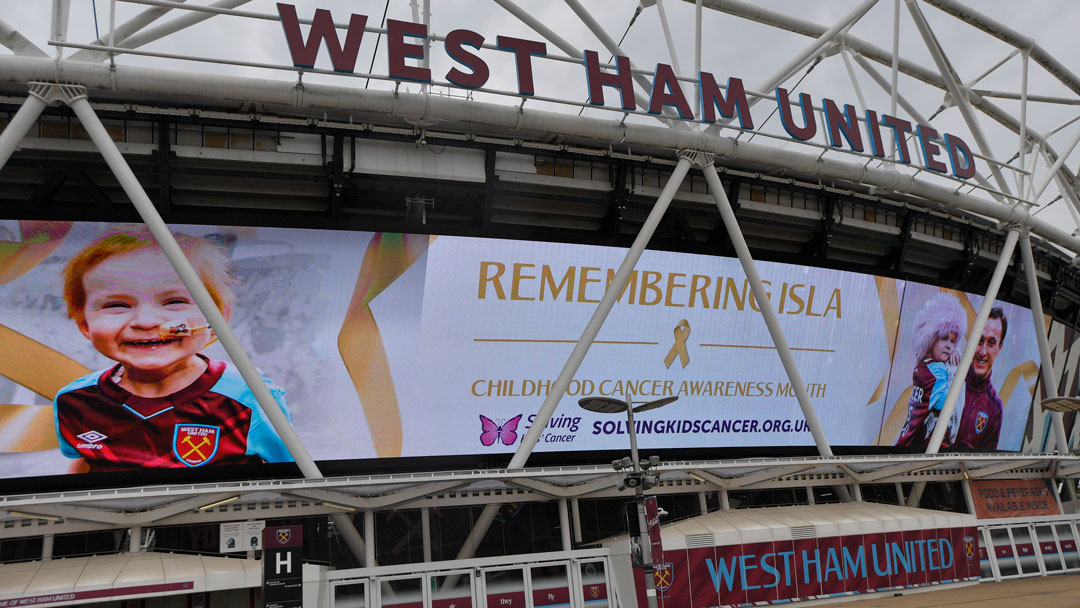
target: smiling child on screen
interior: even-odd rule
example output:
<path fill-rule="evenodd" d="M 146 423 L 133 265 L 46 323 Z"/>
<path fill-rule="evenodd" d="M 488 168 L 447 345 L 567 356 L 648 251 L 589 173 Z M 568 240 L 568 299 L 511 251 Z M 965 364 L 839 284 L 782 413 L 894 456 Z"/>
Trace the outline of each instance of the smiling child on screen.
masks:
<path fill-rule="evenodd" d="M 88 375 L 60 389 L 54 402 L 59 443 L 63 455 L 79 460 L 71 470 L 93 472 L 139 468 L 182 468 L 208 465 L 293 461 L 289 453 L 235 367 L 200 354 L 214 339 L 196 304 L 159 247 L 146 232 L 125 232 L 102 235 L 73 257 L 64 270 L 64 296 L 70 317 L 98 352 L 118 363 L 114 366 Z M 177 233 L 177 241 L 225 318 L 230 316 L 233 299 L 230 265 L 223 249 L 208 240 Z M 288 417 L 289 413 L 283 390 L 266 380 L 273 396 Z"/>

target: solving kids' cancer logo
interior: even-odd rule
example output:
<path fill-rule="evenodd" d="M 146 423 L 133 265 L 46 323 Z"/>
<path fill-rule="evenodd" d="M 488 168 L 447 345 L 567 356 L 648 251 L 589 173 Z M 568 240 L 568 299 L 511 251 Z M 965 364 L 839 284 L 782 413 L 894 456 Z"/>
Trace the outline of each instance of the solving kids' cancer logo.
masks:
<path fill-rule="evenodd" d="M 219 445 L 220 427 L 216 426 L 193 424 L 177 424 L 174 428 L 174 437 L 172 447 L 174 455 L 187 466 L 195 467 L 203 465 L 212 460 L 216 454 Z"/>
<path fill-rule="evenodd" d="M 479 415 L 482 432 L 480 436 L 480 442 L 485 446 L 493 446 L 497 441 L 501 441 L 504 446 L 511 446 L 517 441 L 517 427 L 522 417 L 522 413 L 503 423 L 499 424 L 483 415 Z"/>

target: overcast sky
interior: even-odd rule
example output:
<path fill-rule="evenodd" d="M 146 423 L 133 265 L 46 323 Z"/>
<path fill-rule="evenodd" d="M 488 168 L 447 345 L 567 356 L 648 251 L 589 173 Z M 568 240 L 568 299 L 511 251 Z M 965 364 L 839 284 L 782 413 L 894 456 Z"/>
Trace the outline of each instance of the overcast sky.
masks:
<path fill-rule="evenodd" d="M 809 38 L 706 9 L 703 22 L 702 69 L 713 73 L 721 83 L 729 76 L 741 77 L 748 89 L 756 89 L 795 53 L 812 43 Z M 292 64 L 279 23 L 228 16 L 219 16 L 147 46 L 143 50 L 287 65 Z M 1075 74 L 1080 74 L 1080 41 L 1075 30 L 1080 19 L 1080 3 L 1073 0 L 1041 0 L 1020 4 L 1012 0 L 969 0 L 967 4 L 1035 40 Z M 960 77 L 968 82 L 1013 51 L 1011 47 L 924 3 L 922 10 Z M 498 34 L 541 40 L 541 36 L 499 6 L 487 0 L 432 0 L 431 31 L 441 35 L 459 27 L 476 31 L 492 43 Z M 517 0 L 518 4 L 578 48 L 597 50 L 605 61 L 610 54 L 566 4 L 556 0 Z M 627 33 L 623 48 L 637 67 L 652 69 L 657 62 L 672 63 L 655 5 L 645 8 Z M 820 104 L 823 96 L 858 107 L 858 98 L 840 54 L 822 61 L 797 88 Z M 44 0 L 0 0 L 0 17 L 52 55 L 56 49 L 48 46 L 51 3 Z M 588 93 L 581 65 L 536 61 L 537 95 L 582 102 Z M 754 3 L 828 28 L 857 6 L 860 0 L 799 1 L 773 0 Z M 674 35 L 678 62 L 684 75 L 694 75 L 694 4 L 679 0 L 663 0 Z M 293 0 L 302 19 L 318 8 L 330 9 L 338 22 L 347 22 L 350 12 L 369 16 L 369 25 L 379 26 L 386 0 Z M 894 0 L 880 0 L 851 30 L 851 34 L 886 50 L 892 46 Z M 210 72 L 293 80 L 295 73 L 128 56 L 117 60 L 122 65 L 145 65 L 185 71 Z M 614 39 L 621 37 L 638 5 L 633 0 L 581 0 Z M 1044 133 L 1080 114 L 1080 107 L 1032 102 L 1028 109 L 1029 127 Z M 903 2 L 900 23 L 900 55 L 937 72 Z M 943 92 L 901 74 L 900 91 L 925 117 L 933 114 L 943 101 Z M 68 40 L 86 44 L 95 38 L 93 0 L 72 0 Z M 486 86 L 506 91 L 517 89 L 512 57 L 495 51 L 481 51 L 493 74 Z M 1018 150 L 1018 136 L 980 114 L 993 156 L 1005 161 Z M 1016 56 L 979 83 L 976 88 L 1020 92 L 1021 60 Z M 376 45 L 376 35 L 366 34 L 361 48 L 356 71 L 365 73 L 374 55 L 373 73 L 386 74 L 385 37 Z M 1030 93 L 1080 99 L 1032 61 L 1028 89 Z M 938 131 L 958 134 L 975 148 L 975 142 L 956 108 L 948 108 L 931 122 Z M 854 66 L 868 108 L 888 112 L 889 95 Z M 776 103 L 762 102 L 753 109 L 757 129 L 767 133 L 782 133 L 777 116 L 761 127 Z M 437 42 L 430 53 L 433 78 L 443 82 L 452 62 Z M 387 17 L 413 21 L 413 9 L 407 0 L 391 0 Z M 1039 215 L 1071 227 L 1075 224 L 1061 201 Z M 103 36 L 108 30 L 111 0 L 96 0 L 98 28 Z M 144 5 L 116 2 L 118 24 L 147 9 Z M 1050 139 L 1060 153 L 1080 127 L 1077 121 Z M 332 76 L 308 75 L 304 80 L 362 87 L 364 81 Z M 275 1 L 253 0 L 239 9 L 276 15 Z M 532 101 L 526 106 L 577 113 L 580 108 Z M 1019 117 L 1020 102 L 1000 99 L 994 102 Z M 516 104 L 518 100 L 508 97 L 478 96 L 497 103 Z M 587 115 L 610 118 L 617 114 L 590 108 Z M 1080 153 L 1074 153 L 1067 164 L 1075 171 L 1080 163 Z M 326 53 L 321 52 L 318 67 L 331 68 Z M 1046 203 L 1058 194 L 1052 185 L 1042 199 Z M 618 104 L 614 91 L 606 93 L 609 107 Z M 802 70 L 785 83 L 790 89 L 806 70 Z M 792 141 L 775 140 L 775 145 L 795 147 Z M 549 42 L 549 54 L 563 54 Z M 374 82 L 370 86 L 389 88 L 390 83 Z M 211 0 L 189 0 L 189 4 L 207 4 Z M 876 66 L 886 76 L 889 68 Z M 824 142 L 820 127 L 817 142 Z"/>

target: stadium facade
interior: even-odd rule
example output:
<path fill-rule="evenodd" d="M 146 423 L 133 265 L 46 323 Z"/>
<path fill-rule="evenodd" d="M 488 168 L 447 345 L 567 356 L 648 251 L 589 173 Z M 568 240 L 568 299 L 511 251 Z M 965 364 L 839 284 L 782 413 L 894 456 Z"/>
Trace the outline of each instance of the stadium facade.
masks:
<path fill-rule="evenodd" d="M 1075 415 L 1042 408 L 1042 399 L 1077 395 L 1080 238 L 1044 207 L 1080 214 L 1076 176 L 1064 162 L 1080 138 L 1068 124 L 1041 134 L 1028 116 L 1076 103 L 1080 79 L 1031 38 L 952 0 L 862 2 L 828 26 L 740 2 L 647 2 L 626 9 L 671 44 L 667 58 L 624 51 L 578 0 L 564 6 L 597 40 L 579 47 L 510 0 L 491 4 L 517 20 L 507 31 L 472 31 L 413 3 L 411 20 L 303 5 L 120 0 L 126 13 L 90 44 L 68 38 L 70 2 L 54 2 L 50 40 L 32 41 L 0 19 L 0 201 L 0 341 L 0 486 L 0 606 L 104 603 L 155 606 L 289 605 L 328 606 L 717 606 L 901 592 L 1079 570 Z M 135 293 L 156 281 L 181 282 L 193 313 L 147 312 L 132 324 L 149 332 L 109 350 L 90 305 L 74 304 L 69 276 L 89 292 L 108 261 L 71 262 L 118 236 L 157 244 L 109 255 L 139 261 L 101 310 L 140 309 Z M 142 357 L 199 341 L 209 413 L 180 415 L 192 400 L 132 389 Z M 728 74 L 701 57 L 701 31 L 720 23 L 758 29 L 799 43 L 763 68 Z M 274 60 L 159 50 L 153 42 L 224 21 L 268 42 Z M 934 29 L 959 25 L 1006 58 L 961 82 Z M 856 36 L 868 14 L 897 36 L 901 12 L 933 64 L 921 65 Z M 667 11 L 696 31 L 694 69 L 680 69 Z M 799 78 L 831 66 L 851 87 L 824 90 Z M 929 90 L 947 102 L 928 119 L 911 103 Z M 1009 69 L 1009 92 L 978 88 L 978 82 Z M 1028 92 L 1029 71 L 1051 86 Z M 363 70 L 366 57 L 379 57 L 387 68 Z M 152 272 L 164 258 L 169 277 Z"/>

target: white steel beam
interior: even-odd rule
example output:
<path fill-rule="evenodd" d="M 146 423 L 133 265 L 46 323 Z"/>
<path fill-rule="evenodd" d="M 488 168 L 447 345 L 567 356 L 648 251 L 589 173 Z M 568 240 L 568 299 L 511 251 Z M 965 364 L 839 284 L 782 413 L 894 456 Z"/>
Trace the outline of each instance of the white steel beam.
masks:
<path fill-rule="evenodd" d="M 982 80 L 1007 62 L 1013 57 L 1020 53 L 1022 50 L 1014 48 L 1012 51 L 978 76 L 968 82 L 964 83 L 965 88 L 970 88 Z"/>
<path fill-rule="evenodd" d="M 1080 99 L 1046 95 L 1040 95 L 1028 94 L 1027 99 L 1032 102 L 1044 103 L 1073 106 L 1080 105 Z M 972 92 L 984 97 L 1014 100 L 1019 100 L 1022 98 L 1021 94 L 1005 91 L 971 88 Z M 1051 133 L 1046 134 L 1048 137 Z"/>
<path fill-rule="evenodd" d="M 914 119 L 917 123 L 929 125 L 930 123 L 905 97 L 899 94 L 895 87 L 895 78 L 893 84 L 888 83 L 881 74 L 860 54 L 853 54 L 854 61 L 885 91 L 890 94 L 892 101 L 891 115 L 895 115 L 896 102 L 907 111 L 910 117 Z M 1005 203 L 1005 199 L 998 193 L 994 189 L 980 173 L 976 172 L 975 178 L 997 202 Z M 895 138 L 890 138 L 891 146 L 890 158 L 895 158 L 896 144 Z M 891 168 L 895 168 L 895 165 L 887 165 Z"/>
<path fill-rule="evenodd" d="M 974 468 L 968 467 L 967 470 L 971 478 L 979 479 L 1025 467 L 1041 462 L 1042 461 L 1033 459 L 1031 460 L 1023 460 L 992 465 Z"/>
<path fill-rule="evenodd" d="M 66 41 L 69 24 L 70 4 L 70 0 L 53 0 L 52 7 L 50 36 L 52 40 Z M 58 48 L 57 55 L 58 59 L 62 57 L 63 50 Z"/>
<path fill-rule="evenodd" d="M 1042 194 L 1051 181 L 1056 177 L 1059 171 L 1064 165 L 1066 159 L 1080 141 L 1080 130 L 1079 128 L 1073 138 L 1057 158 L 1046 174 L 1035 188 L 1032 198 L 1032 202 L 1036 201 Z"/>
<path fill-rule="evenodd" d="M 936 454 L 939 450 L 951 416 L 955 408 L 980 340 L 981 335 L 987 321 L 1006 271 L 1010 263 L 1014 249 L 1020 235 L 1020 230 L 1015 227 L 1009 229 L 994 271 L 973 325 L 969 332 L 969 336 L 955 374 L 955 381 L 951 383 L 943 406 L 939 416 L 939 423 L 935 426 L 926 450 L 926 454 Z"/>
<path fill-rule="evenodd" d="M 615 40 L 611 38 L 599 23 L 581 4 L 578 0 L 564 0 L 567 4 L 590 30 L 613 55 L 626 55 Z M 652 83 L 647 76 L 637 73 L 633 73 L 633 80 L 645 91 L 651 91 Z M 649 105 L 649 99 L 635 89 L 634 94 L 636 104 L 640 107 L 647 110 Z M 685 123 L 678 121 L 668 125 L 683 129 L 687 128 Z M 670 108 L 664 108 L 664 114 L 671 114 Z M 631 70 L 636 68 L 634 62 L 630 61 Z M 676 76 L 680 75 L 676 68 Z"/>
<path fill-rule="evenodd" d="M 1018 150 L 1018 167 L 1024 167 L 1027 150 L 1029 146 L 1027 139 L 1027 119 L 1029 60 L 1029 53 L 1025 50 L 1023 54 L 1022 61 L 1021 95 L 1020 128 Z M 1026 191 L 1025 180 L 1030 180 L 1032 176 L 1030 173 L 1026 178 L 1017 173 L 1018 188 L 1016 189 L 1023 195 Z"/>
<path fill-rule="evenodd" d="M 189 11 L 182 15 L 157 26 L 139 31 L 117 41 L 114 46 L 130 49 L 135 49 L 204 21 L 214 16 L 214 13 Z M 103 61 L 109 56 L 109 52 L 84 49 L 73 55 L 72 59 L 88 61 Z M 214 8 L 231 9 L 250 2 L 250 0 L 220 0 L 208 6 Z M 149 9 L 165 11 L 170 9 Z"/>
<path fill-rule="evenodd" d="M 917 462 L 889 466 L 861 473 L 861 483 L 867 483 L 876 482 L 881 480 L 885 480 L 892 477 L 901 476 L 917 470 L 922 470 L 935 467 L 936 465 L 927 466 L 925 463 Z"/>
<path fill-rule="evenodd" d="M 816 38 L 826 31 L 826 27 L 783 13 L 773 11 L 739 0 L 702 0 L 705 7 L 802 35 Z M 843 33 L 836 37 L 855 52 L 886 66 L 892 66 L 895 61 L 898 71 L 943 90 L 949 89 L 944 80 L 939 74 L 920 65 L 849 34 Z M 1016 119 L 973 91 L 967 96 L 971 104 L 995 120 L 1015 132 L 1019 132 L 1019 126 Z M 1041 49 L 1045 59 L 1056 63 L 1056 67 L 1047 62 L 1043 64 L 1076 92 L 1080 94 L 1080 81 Z M 932 4 L 944 10 L 951 10 L 956 3 L 946 0 L 927 0 Z M 976 13 L 972 24 L 979 27 L 986 19 Z M 1022 42 L 1029 39 L 1016 34 L 1017 46 L 1023 48 Z M 1076 176 L 1070 171 L 1066 171 L 1069 182 L 1076 184 Z M 1033 131 L 1030 136 L 1038 141 L 1043 138 Z M 1047 147 L 1048 152 L 1054 155 L 1052 148 Z M 683 0 L 690 3 L 696 0 Z M 1036 51 L 1032 46 L 1033 56 Z"/>
<path fill-rule="evenodd" d="M 610 284 L 544 401 L 527 433 L 522 439 L 507 468 L 513 470 L 522 468 L 527 461 L 580 365 L 618 297 L 629 280 L 630 275 L 692 164 L 690 157 L 683 155 L 677 164 Z M 499 504 L 488 504 L 483 509 L 455 559 L 467 559 L 472 557 L 498 512 Z"/>
<path fill-rule="evenodd" d="M 694 58 L 694 76 L 700 74 L 701 68 L 702 36 L 702 0 L 696 0 L 695 5 L 695 35 Z M 695 115 L 700 116 L 702 109 L 701 105 L 700 80 L 695 86 Z"/>
<path fill-rule="evenodd" d="M 924 0 L 929 4 L 1017 48 L 1029 50 L 1033 59 L 1068 88 L 1080 96 L 1080 79 L 1063 64 L 1044 49 L 1033 39 L 1020 33 L 1006 25 L 987 16 L 955 0 Z"/>
<path fill-rule="evenodd" d="M 890 85 L 886 89 L 890 94 L 890 115 L 895 116 L 899 97 L 898 85 L 899 63 L 900 12 L 901 0 L 894 0 L 893 15 L 893 25 L 891 73 Z M 890 148 L 889 159 L 895 159 L 899 143 L 890 137 Z M 862 66 L 874 77 L 876 70 L 869 70 L 867 65 Z M 857 55 L 857 61 L 861 56 Z M 914 117 L 915 113 L 910 115 Z"/>
<path fill-rule="evenodd" d="M 673 171 L 613 278 L 566 362 L 553 384 L 549 393 L 526 434 L 521 441 L 507 468 L 512 469 L 522 468 L 538 442 L 540 437 L 586 355 L 591 345 L 626 284 L 638 261 L 684 179 L 692 163 L 691 156 L 683 154 Z"/>
<path fill-rule="evenodd" d="M 172 8 L 148 8 L 126 22 L 115 28 L 111 27 L 108 33 L 94 41 L 92 45 L 114 45 L 109 41 L 123 41 L 135 33 L 169 12 Z M 101 51 L 79 50 L 68 59 L 80 61 L 101 61 L 97 56 Z M 187 0 L 174 0 L 175 4 L 185 2 Z"/>
<path fill-rule="evenodd" d="M 662 0 L 656 0 L 656 5 L 659 15 L 663 32 L 667 45 L 671 64 L 677 77 L 683 75 L 678 59 L 677 53 L 668 20 L 665 8 Z"/>
<path fill-rule="evenodd" d="M 0 44 L 7 48 L 17 55 L 40 57 L 48 57 L 46 53 L 34 44 L 16 29 L 2 19 L 0 19 Z"/>
<path fill-rule="evenodd" d="M 924 41 L 934 61 L 952 99 L 957 105 L 982 154 L 990 159 L 995 157 L 972 109 L 967 99 L 966 91 L 961 89 L 945 56 L 944 51 L 938 44 L 924 16 L 914 0 L 905 0 L 906 4 L 918 30 Z M 1012 194 L 1007 182 L 996 165 L 991 163 L 989 167 L 997 185 L 1002 192 Z"/>
<path fill-rule="evenodd" d="M 1058 397 L 1058 380 L 1054 375 L 1052 359 L 1047 335 L 1048 329 L 1045 324 L 1037 274 L 1033 259 L 1033 254 L 1029 236 L 1026 230 L 1020 236 L 1020 247 L 1028 290 L 1029 304 L 1033 319 L 1040 355 L 1043 385 L 1047 397 Z M 1059 412 L 1051 412 L 1056 450 L 1064 454 L 1068 452 L 1068 442 L 1063 423 L 1063 414 Z"/>
<path fill-rule="evenodd" d="M 0 133 L 0 171 L 4 166 L 31 128 L 35 126 L 37 120 L 41 113 L 47 106 L 48 102 L 44 96 L 47 88 L 36 86 L 31 86 L 27 98 L 5 128 Z"/>
<path fill-rule="evenodd" d="M 793 467 L 775 468 L 751 474 L 735 477 L 731 479 L 727 489 L 749 489 L 762 484 L 779 478 L 798 474 L 816 468 L 812 466 L 805 466 L 799 467 Z"/>
<path fill-rule="evenodd" d="M 864 0 L 835 24 L 823 32 L 810 44 L 801 51 L 792 56 L 789 60 L 763 81 L 755 90 L 767 95 L 773 90 L 817 57 L 826 46 L 859 20 L 876 4 L 878 0 Z M 748 106 L 752 107 L 763 98 L 754 96 L 748 98 Z M 712 133 L 719 129 L 715 124 L 706 129 L 706 133 Z M 730 119 L 725 119 L 723 123 L 730 122 Z"/>
<path fill-rule="evenodd" d="M 709 190 L 717 205 L 730 240 L 736 252 L 743 270 L 749 282 L 762 317 L 766 324 L 781 361 L 818 450 L 822 456 L 832 456 L 832 451 L 820 421 L 812 404 L 804 382 L 798 369 L 769 298 L 750 253 L 716 169 L 711 160 L 704 165 L 704 172 Z"/>

